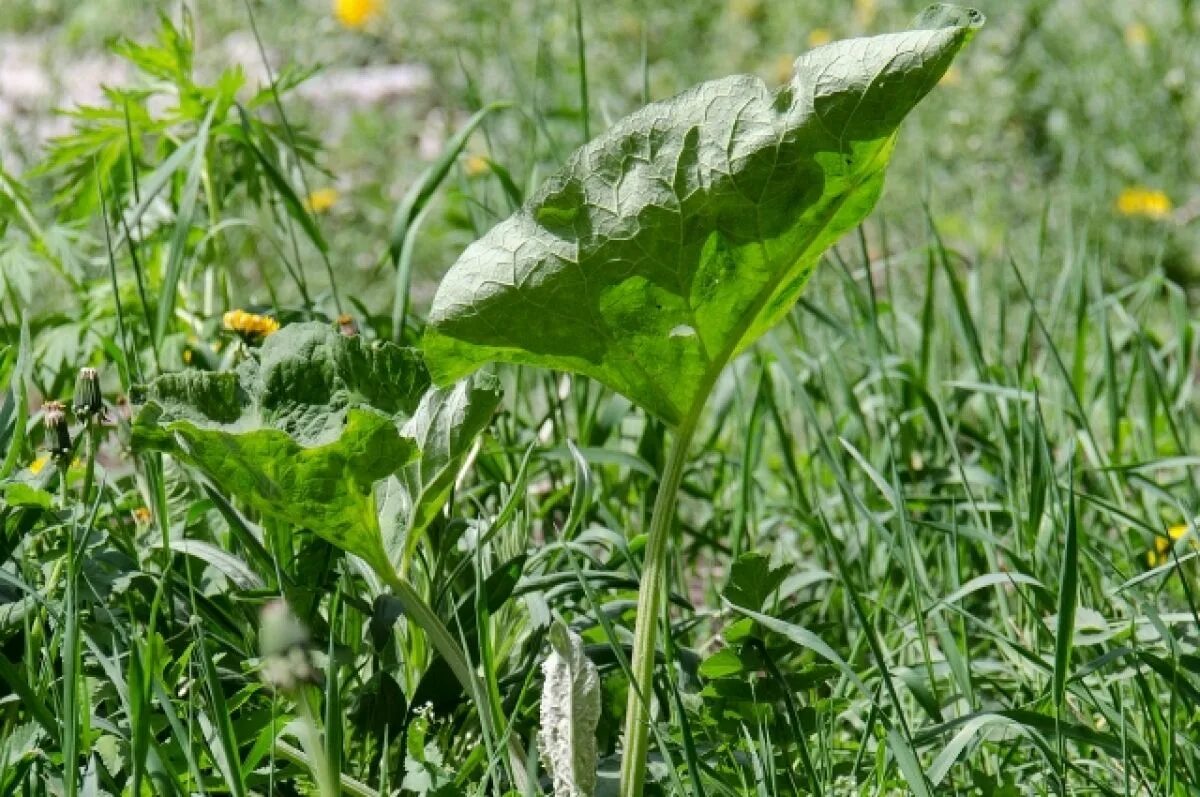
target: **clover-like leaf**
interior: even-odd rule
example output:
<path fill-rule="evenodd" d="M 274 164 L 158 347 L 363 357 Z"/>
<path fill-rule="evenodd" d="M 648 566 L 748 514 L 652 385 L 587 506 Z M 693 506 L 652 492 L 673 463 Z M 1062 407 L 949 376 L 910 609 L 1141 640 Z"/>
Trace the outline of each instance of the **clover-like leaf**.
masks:
<path fill-rule="evenodd" d="M 769 556 L 758 552 L 747 552 L 739 557 L 732 565 L 730 578 L 722 594 L 724 598 L 734 604 L 757 611 L 761 610 L 773 592 L 781 586 L 791 571 L 791 567 L 786 565 L 771 567 Z"/>
<path fill-rule="evenodd" d="M 378 529 L 373 486 L 410 461 L 418 451 L 415 441 L 402 433 L 401 426 L 417 408 L 429 381 L 419 353 L 387 343 L 375 345 L 358 337 L 345 337 L 323 323 L 292 324 L 267 339 L 259 352 L 230 373 L 191 372 L 163 375 L 144 388 L 139 399 L 145 402 L 133 424 L 134 444 L 165 449 L 204 472 L 225 490 L 264 515 L 308 529 L 361 558 L 386 577 L 393 573 Z"/>
<path fill-rule="evenodd" d="M 521 209 L 468 248 L 447 275 L 435 297 L 425 340 L 426 358 L 437 382 L 453 381 L 488 361 L 505 361 L 580 372 L 597 379 L 673 424 L 698 411 L 723 366 L 793 307 L 823 251 L 864 218 L 877 201 L 899 123 L 940 78 L 983 19 L 976 11 L 936 5 L 924 13 L 912 31 L 832 43 L 798 58 L 791 82 L 773 92 L 757 77 L 737 76 L 704 83 L 668 100 L 645 106 L 579 150 Z"/>

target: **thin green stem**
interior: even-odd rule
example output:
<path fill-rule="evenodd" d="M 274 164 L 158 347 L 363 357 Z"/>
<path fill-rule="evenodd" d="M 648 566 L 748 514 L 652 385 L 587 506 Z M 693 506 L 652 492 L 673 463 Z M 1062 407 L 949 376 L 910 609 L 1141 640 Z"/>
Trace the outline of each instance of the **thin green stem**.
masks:
<path fill-rule="evenodd" d="M 632 678 L 627 705 L 625 740 L 620 783 L 620 797 L 640 797 L 642 793 L 648 752 L 649 712 L 651 700 L 658 624 L 666 578 L 667 550 L 680 485 L 688 457 L 688 451 L 697 426 L 699 413 L 697 408 L 678 427 L 666 462 L 652 512 L 638 600 L 631 669 Z"/>
<path fill-rule="evenodd" d="M 335 777 L 328 758 L 325 752 L 315 715 L 309 703 L 309 695 L 302 690 L 297 696 L 297 701 L 303 732 L 300 738 L 321 797 L 337 797 L 342 792 Z"/>
<path fill-rule="evenodd" d="M 528 785 L 525 770 L 523 751 L 517 738 L 506 732 L 500 721 L 500 717 L 493 713 L 486 686 L 481 677 L 472 666 L 465 653 L 434 611 L 407 580 L 395 574 L 381 573 L 395 597 L 411 620 L 426 633 L 434 647 L 447 663 L 475 705 L 485 732 L 490 732 L 493 738 L 502 742 L 507 739 L 508 754 L 516 787 L 522 793 L 526 793 Z"/>
<path fill-rule="evenodd" d="M 281 738 L 276 738 L 273 745 L 273 750 L 278 757 L 299 766 L 310 766 L 309 757 L 302 749 L 298 749 Z M 341 772 L 338 776 L 338 781 L 342 794 L 347 794 L 353 797 L 379 797 L 379 793 L 367 785 Z"/>
<path fill-rule="evenodd" d="M 89 416 L 85 424 L 85 432 L 87 436 L 87 458 L 85 468 L 85 476 L 82 491 L 82 507 L 89 507 L 92 502 L 91 494 L 95 483 L 95 466 L 102 435 L 102 429 L 98 420 Z"/>
<path fill-rule="evenodd" d="M 60 508 L 64 515 L 67 532 L 66 561 L 67 580 L 63 604 L 63 618 L 65 629 L 61 651 L 63 674 L 62 730 L 64 794 L 68 797 L 74 797 L 79 791 L 79 776 L 78 759 L 79 747 L 78 702 L 79 646 L 77 604 L 76 534 L 79 520 L 73 514 L 67 512 L 69 487 L 68 478 L 70 459 L 69 453 L 57 463 L 60 471 Z"/>

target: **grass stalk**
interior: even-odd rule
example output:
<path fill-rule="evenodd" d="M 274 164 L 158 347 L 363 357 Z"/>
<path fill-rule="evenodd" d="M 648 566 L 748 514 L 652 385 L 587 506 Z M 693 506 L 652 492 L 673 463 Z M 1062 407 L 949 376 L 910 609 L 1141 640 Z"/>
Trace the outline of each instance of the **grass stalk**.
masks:
<path fill-rule="evenodd" d="M 396 575 L 390 575 L 386 580 L 394 595 L 408 616 L 426 633 L 434 647 L 445 660 L 476 706 L 485 733 L 491 733 L 495 739 L 502 740 L 507 736 L 499 718 L 491 709 L 487 687 L 472 666 L 464 651 L 435 613 L 408 581 Z M 524 755 L 518 739 L 510 735 L 508 739 L 508 750 L 514 781 L 519 792 L 526 793 L 528 784 L 524 766 Z"/>

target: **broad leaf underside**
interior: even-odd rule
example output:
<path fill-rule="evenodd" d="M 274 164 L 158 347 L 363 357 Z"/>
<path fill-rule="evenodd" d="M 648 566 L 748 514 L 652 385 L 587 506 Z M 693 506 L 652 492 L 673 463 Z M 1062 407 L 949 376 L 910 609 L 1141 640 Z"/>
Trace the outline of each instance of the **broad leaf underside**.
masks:
<path fill-rule="evenodd" d="M 202 470 L 224 489 L 267 517 L 314 531 L 345 550 L 357 554 L 381 572 L 390 572 L 376 517 L 373 486 L 412 459 L 418 449 L 415 440 L 401 433 L 401 424 L 413 414 L 430 383 L 419 352 L 340 335 L 327 324 L 293 324 L 268 338 L 261 350 L 232 373 L 186 372 L 161 376 L 144 389 L 144 404 L 133 424 L 136 444 L 167 450 Z"/>
<path fill-rule="evenodd" d="M 505 361 L 580 372 L 599 380 L 673 424 L 697 410 L 724 365 L 783 316 L 799 296 L 821 253 L 866 216 L 879 196 L 898 124 L 940 78 L 982 19 L 978 12 L 937 6 L 921 16 L 918 30 L 830 44 L 798 58 L 791 82 L 773 93 L 756 77 L 736 76 L 703 84 L 632 114 L 577 152 L 519 211 L 469 247 L 449 272 L 435 297 L 425 341 L 426 358 L 437 382 L 450 382 L 489 361 Z"/>

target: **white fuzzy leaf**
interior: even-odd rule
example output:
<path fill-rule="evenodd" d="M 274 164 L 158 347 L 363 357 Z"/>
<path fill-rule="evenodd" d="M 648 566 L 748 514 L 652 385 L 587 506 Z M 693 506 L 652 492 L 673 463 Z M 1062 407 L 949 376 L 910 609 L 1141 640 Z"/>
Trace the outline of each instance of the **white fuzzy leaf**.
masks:
<path fill-rule="evenodd" d="M 544 765 L 552 777 L 554 797 L 591 797 L 595 790 L 597 761 L 595 733 L 601 709 L 600 679 L 596 667 L 585 655 L 582 639 L 557 621 L 550 630 L 551 652 L 543 664 L 544 685 L 541 702 L 541 726 L 539 734 L 539 744 Z"/>

